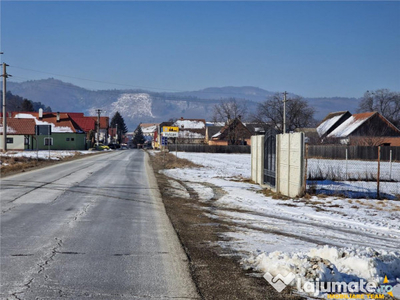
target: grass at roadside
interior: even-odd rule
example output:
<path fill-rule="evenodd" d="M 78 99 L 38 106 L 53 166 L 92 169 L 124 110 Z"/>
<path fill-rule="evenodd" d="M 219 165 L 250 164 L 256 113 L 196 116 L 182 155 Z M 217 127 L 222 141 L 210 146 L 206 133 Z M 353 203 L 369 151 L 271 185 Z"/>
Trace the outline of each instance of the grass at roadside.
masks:
<path fill-rule="evenodd" d="M 84 157 L 93 156 L 91 155 L 96 155 L 103 152 L 93 152 L 93 154 L 87 154 L 83 155 L 79 152 L 77 152 L 71 156 L 60 157 L 56 160 L 51 160 L 40 158 L 38 159 L 30 157 L 18 156 L 17 157 L 13 156 L 7 156 L 1 155 L 0 158 L 1 163 L 0 166 L 0 173 L 1 177 L 11 176 L 15 174 L 49 166 L 63 162 L 70 161 Z"/>

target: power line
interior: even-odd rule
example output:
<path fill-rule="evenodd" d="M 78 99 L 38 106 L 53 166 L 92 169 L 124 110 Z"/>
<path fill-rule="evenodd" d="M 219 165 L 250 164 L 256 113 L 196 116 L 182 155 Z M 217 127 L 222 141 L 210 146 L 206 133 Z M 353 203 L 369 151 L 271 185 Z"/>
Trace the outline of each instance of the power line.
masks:
<path fill-rule="evenodd" d="M 16 66 L 9 66 L 11 67 L 23 70 L 29 71 L 46 74 L 74 79 L 87 81 L 106 84 L 112 85 L 123 86 L 138 89 L 147 89 L 163 91 L 168 92 L 173 92 L 184 93 L 189 92 L 191 91 L 173 89 L 159 88 L 155 87 L 141 86 L 137 86 L 129 84 L 126 84 L 111 82 L 96 80 L 86 78 L 82 78 L 73 76 L 59 74 L 50 72 L 35 70 L 33 69 Z M 219 92 L 205 91 L 195 91 L 196 93 L 203 94 L 218 94 L 225 95 L 223 94 L 230 95 L 235 94 L 237 93 L 232 92 L 226 93 L 228 92 L 224 92 L 218 91 Z M 24 79 L 24 77 L 14 76 L 16 78 L 22 78 Z M 239 95 L 243 97 L 245 95 L 239 94 L 237 95 Z M 25 78 L 26 80 L 30 80 L 32 79 Z"/>
<path fill-rule="evenodd" d="M 128 84 L 126 84 L 111 82 L 96 80 L 85 78 L 77 77 L 66 75 L 58 74 L 50 72 L 42 71 L 26 68 L 15 66 L 9 66 L 11 67 L 23 70 L 41 73 L 48 74 L 50 75 L 64 77 L 74 79 L 82 80 L 99 83 L 107 84 L 112 85 L 125 86 L 134 88 L 145 89 L 150 89 L 167 91 L 176 92 L 185 92 L 178 90 L 161 88 L 142 86 L 136 86 Z"/>

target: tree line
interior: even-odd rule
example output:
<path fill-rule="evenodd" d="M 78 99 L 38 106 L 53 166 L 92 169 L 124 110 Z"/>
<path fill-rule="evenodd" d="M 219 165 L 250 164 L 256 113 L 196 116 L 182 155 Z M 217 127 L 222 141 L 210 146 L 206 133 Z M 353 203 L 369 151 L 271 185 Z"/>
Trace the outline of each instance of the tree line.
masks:
<path fill-rule="evenodd" d="M 24 112 L 36 112 L 41 108 L 46 112 L 50 112 L 52 111 L 50 106 L 45 105 L 40 102 L 35 102 L 31 100 L 29 100 L 20 96 L 12 94 L 9 90 L 6 93 L 6 97 L 7 111 Z M 1 100 L 3 96 L 2 90 L 0 93 Z"/>
<path fill-rule="evenodd" d="M 283 100 L 284 102 L 283 93 L 276 93 L 266 98 L 264 102 L 258 104 L 255 113 L 249 113 L 247 109 L 247 105 L 245 100 L 232 98 L 220 101 L 220 103 L 215 105 L 213 111 L 213 120 L 224 122 L 238 118 L 252 122 L 265 125 L 264 127 L 274 128 L 278 133 L 282 133 L 283 129 Z M 400 93 L 391 91 L 387 89 L 377 89 L 379 90 L 365 92 L 360 101 L 357 112 L 372 112 L 377 111 L 398 128 L 400 125 Z M 308 104 L 307 100 L 300 96 L 295 95 L 288 98 L 286 102 L 286 128 L 287 132 L 293 131 L 298 128 L 316 127 L 319 122 L 314 117 L 315 109 Z"/>

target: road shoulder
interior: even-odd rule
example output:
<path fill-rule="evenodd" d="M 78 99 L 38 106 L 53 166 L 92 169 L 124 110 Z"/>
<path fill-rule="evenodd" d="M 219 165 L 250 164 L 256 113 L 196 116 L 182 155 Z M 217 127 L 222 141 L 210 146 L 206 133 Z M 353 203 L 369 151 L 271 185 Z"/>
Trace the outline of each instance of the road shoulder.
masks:
<path fill-rule="evenodd" d="M 222 250 L 218 243 L 221 239 L 220 234 L 229 229 L 226 224 L 206 216 L 205 211 L 210 208 L 199 201 L 194 192 L 190 190 L 190 197 L 178 197 L 171 192 L 170 179 L 158 171 L 167 168 L 174 168 L 190 166 L 190 162 L 178 159 L 168 154 L 163 158 L 161 154 L 149 157 L 151 162 L 165 208 L 189 261 L 190 270 L 200 294 L 203 299 L 302 299 L 298 296 L 287 294 L 279 294 L 261 277 L 256 277 L 251 270 L 246 271 L 240 266 L 238 254 L 228 249 Z"/>

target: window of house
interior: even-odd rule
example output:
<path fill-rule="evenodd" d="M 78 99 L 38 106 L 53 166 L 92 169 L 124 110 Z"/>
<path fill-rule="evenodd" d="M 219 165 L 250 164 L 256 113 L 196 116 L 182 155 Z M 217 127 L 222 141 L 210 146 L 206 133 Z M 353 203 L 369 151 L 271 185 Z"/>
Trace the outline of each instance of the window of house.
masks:
<path fill-rule="evenodd" d="M 70 138 L 66 138 L 66 141 L 70 141 Z"/>
<path fill-rule="evenodd" d="M 74 141 L 74 138 L 71 138 L 71 141 Z"/>
<path fill-rule="evenodd" d="M 53 145 L 53 138 L 49 138 L 48 137 L 44 138 L 44 144 L 45 146 L 49 146 Z"/>
<path fill-rule="evenodd" d="M 7 138 L 7 144 L 12 144 L 13 142 L 13 138 Z"/>
<path fill-rule="evenodd" d="M 26 137 L 24 139 L 24 145 L 29 145 L 29 139 L 30 138 Z"/>

